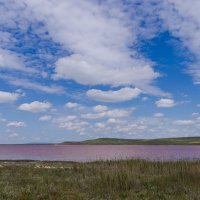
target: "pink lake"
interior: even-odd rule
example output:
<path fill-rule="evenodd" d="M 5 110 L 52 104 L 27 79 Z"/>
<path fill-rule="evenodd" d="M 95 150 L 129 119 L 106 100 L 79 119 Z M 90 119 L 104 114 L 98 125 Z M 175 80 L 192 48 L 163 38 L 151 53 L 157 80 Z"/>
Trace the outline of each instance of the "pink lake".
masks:
<path fill-rule="evenodd" d="M 177 145 L 115 145 L 0 145 L 0 160 L 34 160 L 57 161 L 69 161 L 82 162 L 100 160 L 130 159 L 136 159 L 136 158 L 152 160 L 187 160 L 200 159 L 200 146 L 196 145 L 189 146 Z"/>

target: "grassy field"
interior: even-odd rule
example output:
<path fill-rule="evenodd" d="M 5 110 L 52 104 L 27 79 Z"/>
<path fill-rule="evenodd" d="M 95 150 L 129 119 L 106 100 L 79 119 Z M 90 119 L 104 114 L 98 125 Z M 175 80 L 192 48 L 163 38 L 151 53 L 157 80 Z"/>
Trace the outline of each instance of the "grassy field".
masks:
<path fill-rule="evenodd" d="M 199 145 L 200 143 L 200 137 L 180 137 L 178 138 L 171 138 L 153 139 L 127 139 L 109 138 L 100 138 L 78 142 L 64 142 L 60 144 L 79 144 L 98 145 Z"/>
<path fill-rule="evenodd" d="M 200 161 L 194 161 L 188 162 L 184 161 L 170 162 L 154 162 L 138 160 L 129 160 L 125 161 L 101 161 L 90 163 L 41 162 L 19 162 L 0 162 L 0 199 L 3 200 L 116 200 L 120 199 L 135 200 L 200 200 Z"/>

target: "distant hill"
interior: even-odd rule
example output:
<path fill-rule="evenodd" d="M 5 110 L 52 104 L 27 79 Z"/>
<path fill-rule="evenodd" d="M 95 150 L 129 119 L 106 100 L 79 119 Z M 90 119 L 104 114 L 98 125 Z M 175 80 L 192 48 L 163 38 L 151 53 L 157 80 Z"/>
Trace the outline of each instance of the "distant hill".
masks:
<path fill-rule="evenodd" d="M 64 145 L 82 145 L 80 144 L 87 145 L 200 145 L 200 137 L 180 137 L 178 138 L 171 138 L 153 139 L 127 139 L 109 138 L 100 138 L 89 140 L 82 141 L 78 142 L 64 142 L 59 144 Z"/>

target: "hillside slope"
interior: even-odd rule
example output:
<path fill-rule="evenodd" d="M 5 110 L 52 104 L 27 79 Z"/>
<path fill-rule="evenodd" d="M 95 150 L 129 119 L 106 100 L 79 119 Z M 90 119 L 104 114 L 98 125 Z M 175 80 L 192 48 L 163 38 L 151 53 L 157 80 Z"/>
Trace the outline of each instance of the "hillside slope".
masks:
<path fill-rule="evenodd" d="M 153 139 L 127 139 L 109 138 L 100 138 L 89 140 L 82 141 L 78 142 L 64 142 L 60 144 L 64 145 L 71 145 L 75 144 L 77 145 L 81 144 L 86 145 L 200 145 L 200 137 L 181 137 L 179 138 L 171 138 Z"/>

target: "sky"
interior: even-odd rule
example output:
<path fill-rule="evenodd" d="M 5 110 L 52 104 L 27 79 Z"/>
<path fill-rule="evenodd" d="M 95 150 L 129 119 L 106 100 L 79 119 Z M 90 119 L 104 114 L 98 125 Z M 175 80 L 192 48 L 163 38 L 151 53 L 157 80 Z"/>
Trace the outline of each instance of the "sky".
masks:
<path fill-rule="evenodd" d="M 0 143 L 50 143 L 68 141 L 77 141 L 102 137 L 131 138 L 155 138 L 200 136 L 200 0 L 192 0 L 80 0 L 0 0 Z"/>

